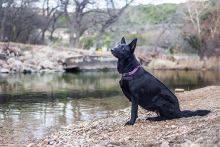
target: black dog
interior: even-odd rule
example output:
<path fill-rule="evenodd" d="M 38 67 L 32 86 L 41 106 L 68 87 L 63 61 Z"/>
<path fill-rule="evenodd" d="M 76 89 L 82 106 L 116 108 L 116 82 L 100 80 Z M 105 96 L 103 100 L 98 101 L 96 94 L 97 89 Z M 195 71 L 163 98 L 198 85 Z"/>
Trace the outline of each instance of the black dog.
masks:
<path fill-rule="evenodd" d="M 181 112 L 179 107 L 179 103 L 177 98 L 163 83 L 142 68 L 136 58 L 135 59 L 134 51 L 136 47 L 137 39 L 134 39 L 130 44 L 126 44 L 124 36 L 121 41 L 121 44 L 116 47 L 111 49 L 112 54 L 117 58 L 118 58 L 117 69 L 120 74 L 122 74 L 122 77 L 119 83 L 124 94 L 132 103 L 131 114 L 131 119 L 125 125 L 133 125 L 136 121 L 138 110 L 138 104 L 142 107 L 147 110 L 157 112 L 162 119 L 169 119 L 178 118 L 183 116 Z M 199 115 L 206 115 L 204 114 L 196 114 Z M 188 113 L 192 111 L 189 111 L 185 113 Z M 196 115 L 195 113 L 190 115 Z M 209 113 L 207 112 L 201 112 L 204 113 Z"/>

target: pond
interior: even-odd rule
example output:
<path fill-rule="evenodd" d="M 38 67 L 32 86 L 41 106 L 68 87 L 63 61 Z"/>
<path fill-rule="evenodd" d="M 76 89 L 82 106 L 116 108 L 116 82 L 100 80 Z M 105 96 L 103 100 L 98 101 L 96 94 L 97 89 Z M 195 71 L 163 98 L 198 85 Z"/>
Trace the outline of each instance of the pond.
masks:
<path fill-rule="evenodd" d="M 27 142 L 39 139 L 62 126 L 68 125 L 77 121 L 89 120 L 108 117 L 111 114 L 116 110 L 125 108 L 129 106 L 128 100 L 123 96 L 118 83 L 120 76 L 116 71 L 110 71 L 108 72 L 83 72 L 76 74 L 57 73 L 49 74 L 30 74 L 26 75 L 22 74 L 4 75 L 0 75 L 0 146 L 7 144 L 23 144 Z M 220 85 L 220 75 L 218 72 L 208 71 L 161 71 L 152 71 L 151 72 L 173 90 L 176 88 L 182 88 L 189 90 L 211 85 Z"/>

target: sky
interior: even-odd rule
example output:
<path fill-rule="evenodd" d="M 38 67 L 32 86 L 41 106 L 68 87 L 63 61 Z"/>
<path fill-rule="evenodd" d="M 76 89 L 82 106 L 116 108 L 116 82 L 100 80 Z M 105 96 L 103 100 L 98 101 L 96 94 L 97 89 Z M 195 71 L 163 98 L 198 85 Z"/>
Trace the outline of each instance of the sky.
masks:
<path fill-rule="evenodd" d="M 144 4 L 142 5 L 150 4 L 154 4 L 154 5 L 166 3 L 173 3 L 177 4 L 186 2 L 188 0 L 134 0 L 132 4 L 130 5 L 135 5 Z M 125 5 L 125 1 L 127 0 L 115 0 L 116 4 L 114 5 L 117 7 L 121 7 Z M 106 7 L 106 4 L 104 0 L 100 0 L 98 1 L 100 2 L 95 5 L 98 6 L 100 8 L 104 7 L 105 5 Z M 53 0 L 49 1 L 52 2 L 49 4 L 53 5 L 56 5 L 57 1 L 60 1 L 58 0 Z M 42 1 L 44 0 L 40 0 L 39 7 L 42 7 L 43 3 Z M 72 7 L 68 7 L 71 9 L 69 10 L 70 12 L 74 9 Z"/>
<path fill-rule="evenodd" d="M 185 0 L 135 0 L 134 3 L 135 5 L 140 4 L 155 4 L 170 3 L 174 3 L 178 4 L 179 3 L 183 3 L 187 1 Z"/>
<path fill-rule="evenodd" d="M 135 5 L 144 4 L 142 5 L 151 4 L 155 5 L 159 4 L 168 3 L 172 3 L 177 4 L 186 2 L 188 0 L 134 0 L 132 4 L 130 5 Z M 115 0 L 116 4 L 117 2 L 116 7 L 120 7 L 124 6 L 125 2 L 125 0 Z M 99 4 L 101 5 L 99 6 L 104 5 L 102 2 L 102 0 Z"/>

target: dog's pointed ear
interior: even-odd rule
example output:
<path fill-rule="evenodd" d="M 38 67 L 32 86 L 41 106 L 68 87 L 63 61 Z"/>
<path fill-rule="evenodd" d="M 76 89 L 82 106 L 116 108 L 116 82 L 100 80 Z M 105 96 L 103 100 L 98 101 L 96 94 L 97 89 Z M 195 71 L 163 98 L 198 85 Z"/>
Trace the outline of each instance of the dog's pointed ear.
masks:
<path fill-rule="evenodd" d="M 122 36 L 121 43 L 122 44 L 126 44 L 125 38 L 123 37 Z"/>
<path fill-rule="evenodd" d="M 129 47 L 132 53 L 134 53 L 135 47 L 136 49 L 137 38 L 135 38 L 129 45 Z"/>

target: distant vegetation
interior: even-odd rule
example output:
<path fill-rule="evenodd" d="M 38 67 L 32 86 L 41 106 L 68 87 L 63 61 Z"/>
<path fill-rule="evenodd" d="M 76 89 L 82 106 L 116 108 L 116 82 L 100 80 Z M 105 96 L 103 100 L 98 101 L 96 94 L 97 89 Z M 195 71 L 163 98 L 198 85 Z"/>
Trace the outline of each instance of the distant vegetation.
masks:
<path fill-rule="evenodd" d="M 103 34 L 102 40 L 100 46 L 104 46 L 109 47 L 114 46 L 116 42 L 120 39 L 121 36 L 124 36 L 129 39 L 138 38 L 138 42 L 139 46 L 150 45 L 154 44 L 155 43 L 149 40 L 152 40 L 147 38 L 153 37 L 155 36 L 151 36 L 156 33 L 157 34 L 156 28 L 152 28 L 152 30 L 148 31 L 148 27 L 154 27 L 154 25 L 160 25 L 163 23 L 167 23 L 170 19 L 175 13 L 178 6 L 179 5 L 173 4 L 164 4 L 162 5 L 147 5 L 129 6 L 121 16 L 120 16 L 118 21 L 112 25 L 110 29 L 105 31 L 108 33 Z M 95 35 L 88 37 L 86 37 L 81 39 L 81 45 L 82 45 L 84 41 L 85 41 L 87 45 L 82 47 L 88 48 L 92 48 L 96 40 L 94 36 Z M 95 32 L 92 33 L 96 34 Z M 105 40 L 107 39 L 108 41 Z"/>
<path fill-rule="evenodd" d="M 138 11 L 136 12 L 138 13 L 137 18 L 143 20 L 143 22 L 148 23 L 157 24 L 161 23 L 168 22 L 168 19 L 176 12 L 177 6 L 178 5 L 172 4 L 164 4 L 162 5 L 156 5 L 158 6 L 152 5 L 140 5 L 136 7 L 135 6 L 133 10 L 132 8 L 128 11 L 131 11 L 126 15 L 131 15 L 134 11 Z"/>

